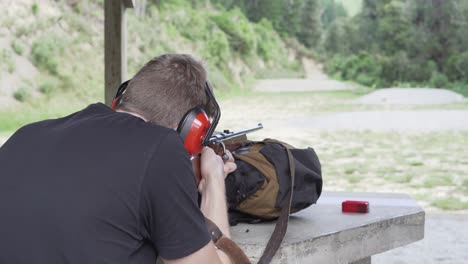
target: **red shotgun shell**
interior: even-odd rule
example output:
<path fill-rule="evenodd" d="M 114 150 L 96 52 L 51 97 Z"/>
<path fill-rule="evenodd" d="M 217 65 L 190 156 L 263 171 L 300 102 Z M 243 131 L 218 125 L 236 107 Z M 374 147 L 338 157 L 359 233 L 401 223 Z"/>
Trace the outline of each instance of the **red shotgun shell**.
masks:
<path fill-rule="evenodd" d="M 364 201 L 347 200 L 342 202 L 342 212 L 345 213 L 368 213 L 369 211 L 369 202 L 365 201 Z"/>

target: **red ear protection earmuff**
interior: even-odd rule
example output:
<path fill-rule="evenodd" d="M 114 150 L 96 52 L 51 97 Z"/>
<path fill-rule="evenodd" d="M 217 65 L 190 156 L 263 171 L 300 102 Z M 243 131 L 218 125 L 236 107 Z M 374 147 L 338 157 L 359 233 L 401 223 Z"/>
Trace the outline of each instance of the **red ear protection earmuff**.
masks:
<path fill-rule="evenodd" d="M 215 99 L 211 89 L 210 83 L 207 81 L 205 85 L 205 89 L 208 97 L 211 102 L 214 106 L 215 113 L 211 122 L 208 116 L 204 110 L 199 108 L 195 108 L 188 111 L 184 116 L 178 126 L 177 131 L 184 141 L 184 145 L 190 156 L 194 156 L 202 152 L 203 146 L 207 145 L 213 133 L 220 118 L 220 109 Z"/>
<path fill-rule="evenodd" d="M 113 110 L 121 103 L 123 95 L 125 92 L 129 82 L 131 81 L 129 80 L 126 81 L 120 85 L 118 89 L 115 97 L 111 105 L 111 107 Z"/>
<path fill-rule="evenodd" d="M 184 145 L 190 156 L 194 156 L 201 153 L 203 146 L 202 142 L 206 136 L 209 129 L 211 125 L 211 123 L 205 111 L 199 108 L 195 108 L 187 112 L 184 117 L 181 121 L 178 127 L 177 131 L 184 141 Z"/>

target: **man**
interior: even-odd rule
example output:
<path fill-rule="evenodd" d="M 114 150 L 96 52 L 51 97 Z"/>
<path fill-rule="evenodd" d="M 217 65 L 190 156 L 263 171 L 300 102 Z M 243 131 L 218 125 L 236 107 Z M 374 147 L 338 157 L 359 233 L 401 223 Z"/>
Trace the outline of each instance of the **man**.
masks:
<path fill-rule="evenodd" d="M 18 130 L 0 149 L 0 263 L 42 263 L 46 264 L 57 263 L 154 263 L 158 255 L 167 263 L 229 263 L 228 257 L 214 247 L 205 225 L 204 217 L 211 219 L 229 237 L 229 231 L 225 201 L 224 176 L 236 169 L 231 155 L 226 163 L 209 148 L 202 149 L 201 162 L 202 181 L 198 188 L 202 198 L 199 209 L 196 182 L 188 155 L 181 138 L 175 130 L 186 112 L 195 107 L 204 108 L 210 114 L 211 104 L 205 89 L 206 73 L 202 65 L 189 56 L 172 54 L 159 56 L 147 63 L 131 80 L 115 111 L 100 103 L 91 105 L 84 109 L 67 117 L 30 124 Z"/>

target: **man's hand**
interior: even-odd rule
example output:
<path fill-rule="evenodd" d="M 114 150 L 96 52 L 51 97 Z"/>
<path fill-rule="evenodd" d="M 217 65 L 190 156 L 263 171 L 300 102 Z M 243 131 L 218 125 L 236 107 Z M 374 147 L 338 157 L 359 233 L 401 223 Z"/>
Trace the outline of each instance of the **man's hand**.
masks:
<path fill-rule="evenodd" d="M 201 180 L 198 187 L 199 191 L 203 195 L 207 188 L 212 188 L 224 191 L 225 187 L 224 184 L 224 180 L 227 175 L 232 172 L 237 168 L 232 155 L 227 149 L 226 152 L 229 158 L 223 162 L 220 156 L 216 155 L 214 151 L 211 148 L 205 147 L 201 154 L 200 167 L 202 179 Z"/>
<path fill-rule="evenodd" d="M 201 210 L 205 217 L 206 217 L 215 223 L 221 230 L 225 236 L 230 237 L 230 233 L 227 212 L 224 178 L 227 174 L 235 170 L 236 168 L 232 154 L 228 152 L 226 154 L 230 157 L 225 162 L 210 148 L 204 148 L 201 155 L 200 168 L 202 178 L 198 187 L 201 194 Z"/>
<path fill-rule="evenodd" d="M 236 170 L 237 166 L 235 163 L 234 157 L 230 151 L 226 149 L 225 155 L 226 154 L 229 158 L 224 163 L 224 177 L 225 177 L 230 173 Z"/>

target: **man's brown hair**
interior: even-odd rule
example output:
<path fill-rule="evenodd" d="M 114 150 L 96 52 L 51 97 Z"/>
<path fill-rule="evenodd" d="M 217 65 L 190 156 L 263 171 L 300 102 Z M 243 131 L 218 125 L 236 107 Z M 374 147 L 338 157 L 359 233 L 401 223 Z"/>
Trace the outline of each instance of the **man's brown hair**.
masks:
<path fill-rule="evenodd" d="M 205 86 L 207 78 L 207 74 L 202 64 L 189 55 L 183 54 L 166 54 L 154 58 L 141 68 L 129 83 L 121 102 L 117 109 L 133 112 L 140 115 L 145 118 L 150 122 L 171 128 L 176 127 L 183 116 L 189 110 L 195 107 L 199 107 L 204 109 L 210 114 L 210 103 L 206 93 Z"/>

